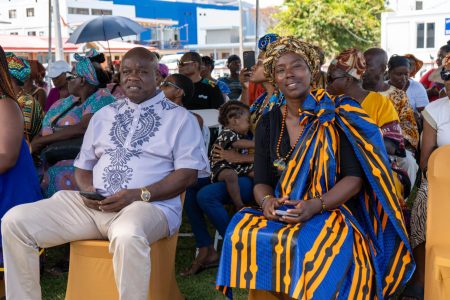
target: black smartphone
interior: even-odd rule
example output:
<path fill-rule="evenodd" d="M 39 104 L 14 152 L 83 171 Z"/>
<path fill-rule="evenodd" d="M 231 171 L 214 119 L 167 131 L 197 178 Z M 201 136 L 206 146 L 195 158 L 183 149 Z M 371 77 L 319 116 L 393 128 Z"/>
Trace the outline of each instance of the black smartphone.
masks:
<path fill-rule="evenodd" d="M 88 199 L 93 200 L 101 201 L 101 200 L 105 199 L 105 197 L 96 192 L 89 192 L 79 191 L 80 195 Z"/>
<path fill-rule="evenodd" d="M 255 51 L 244 51 L 243 54 L 243 63 L 244 68 L 248 69 L 249 70 L 254 66 L 256 62 L 255 59 Z"/>

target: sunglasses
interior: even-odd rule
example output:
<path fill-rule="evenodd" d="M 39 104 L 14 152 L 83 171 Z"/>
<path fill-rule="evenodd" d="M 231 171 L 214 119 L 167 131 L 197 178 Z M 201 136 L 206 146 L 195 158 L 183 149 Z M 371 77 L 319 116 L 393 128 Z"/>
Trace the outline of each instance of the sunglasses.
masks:
<path fill-rule="evenodd" d="M 178 61 L 177 63 L 178 67 L 183 67 L 187 65 L 195 63 L 195 61 L 183 61 L 185 62 L 181 61 Z"/>
<path fill-rule="evenodd" d="M 173 87 L 177 89 L 179 89 L 183 91 L 183 96 L 185 95 L 184 90 L 174 83 L 169 81 L 164 81 L 161 83 L 161 87 L 169 87 L 169 86 Z"/>
<path fill-rule="evenodd" d="M 66 73 L 66 80 L 69 81 L 75 80 L 77 78 L 82 77 L 76 74 L 70 73 Z"/>

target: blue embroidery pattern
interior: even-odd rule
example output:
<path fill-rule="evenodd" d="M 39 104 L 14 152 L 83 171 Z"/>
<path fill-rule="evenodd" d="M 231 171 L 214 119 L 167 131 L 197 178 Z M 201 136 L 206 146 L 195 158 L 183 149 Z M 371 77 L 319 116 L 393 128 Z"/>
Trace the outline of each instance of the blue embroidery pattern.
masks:
<path fill-rule="evenodd" d="M 111 128 L 109 135 L 116 148 L 105 150 L 105 154 L 110 155 L 110 165 L 104 169 L 102 177 L 104 183 L 105 190 L 112 194 L 118 193 L 121 189 L 127 188 L 129 183 L 133 176 L 133 169 L 126 164 L 134 157 L 138 158 L 142 153 L 142 147 L 145 143 L 149 142 L 150 138 L 155 136 L 155 133 L 159 130 L 161 117 L 156 114 L 152 106 L 143 108 L 140 114 L 138 124 L 129 144 L 125 145 L 128 136 L 130 132 L 133 121 L 133 117 L 134 109 L 128 108 L 125 112 L 117 114 Z M 118 107 L 123 107 L 123 105 L 118 105 Z"/>
<path fill-rule="evenodd" d="M 165 98 L 156 103 L 157 104 L 161 104 L 162 108 L 165 110 L 170 110 L 178 107 L 178 105 L 170 101 Z"/>

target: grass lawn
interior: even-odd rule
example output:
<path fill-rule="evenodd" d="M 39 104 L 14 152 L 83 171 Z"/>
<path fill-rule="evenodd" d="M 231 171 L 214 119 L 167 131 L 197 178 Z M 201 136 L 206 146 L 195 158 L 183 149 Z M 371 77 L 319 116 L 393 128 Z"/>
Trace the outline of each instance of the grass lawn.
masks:
<path fill-rule="evenodd" d="M 197 275 L 191 277 L 185 278 L 178 275 L 180 271 L 188 267 L 192 261 L 195 253 L 195 241 L 193 237 L 179 237 L 176 258 L 176 270 L 178 286 L 187 300 L 203 300 L 207 299 L 220 300 L 226 299 L 222 294 L 215 290 L 215 279 L 217 268 L 206 270 Z M 44 271 L 41 281 L 44 300 L 64 300 L 67 281 L 67 273 L 62 276 L 58 276 L 50 275 L 48 272 Z M 64 247 L 56 247 L 47 250 L 46 256 L 47 258 L 45 269 L 51 268 L 64 254 Z M 244 290 L 233 290 L 234 299 L 242 300 L 247 298 L 247 292 Z M 180 232 L 191 232 L 190 227 L 184 217 L 182 228 L 181 227 Z M 212 227 L 210 232 L 213 232 Z"/>

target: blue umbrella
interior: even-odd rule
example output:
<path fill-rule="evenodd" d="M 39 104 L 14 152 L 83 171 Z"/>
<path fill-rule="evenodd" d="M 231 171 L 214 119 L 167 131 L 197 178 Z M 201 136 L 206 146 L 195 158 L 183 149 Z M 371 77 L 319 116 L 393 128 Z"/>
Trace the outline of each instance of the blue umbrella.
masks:
<path fill-rule="evenodd" d="M 101 16 L 86 22 L 79 26 L 72 34 L 68 41 L 69 42 L 75 44 L 94 41 L 107 41 L 111 39 L 132 35 L 136 35 L 147 30 L 147 29 L 128 18 L 120 16 Z"/>

